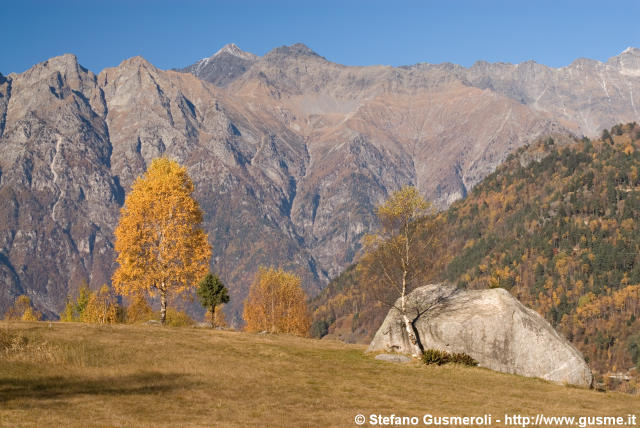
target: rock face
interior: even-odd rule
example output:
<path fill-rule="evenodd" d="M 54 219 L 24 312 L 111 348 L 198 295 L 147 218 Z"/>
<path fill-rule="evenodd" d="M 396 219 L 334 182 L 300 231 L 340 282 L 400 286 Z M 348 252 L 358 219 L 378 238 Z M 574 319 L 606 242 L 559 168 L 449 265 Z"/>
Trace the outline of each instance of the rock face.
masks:
<path fill-rule="evenodd" d="M 79 66 L 74 55 L 64 55 L 42 63 L 4 83 L 10 85 L 4 96 L 9 99 L 5 113 L 6 123 L 0 139 L 0 297 L 2 309 L 6 309 L 16 295 L 28 294 L 37 307 L 50 316 L 60 310 L 70 283 L 76 284 L 89 277 L 96 285 L 109 281 L 114 264 L 112 234 L 124 193 L 116 177 L 111 175 L 110 162 L 112 148 L 107 127 L 103 118 L 106 110 L 102 90 L 98 87 L 95 75 Z"/>
<path fill-rule="evenodd" d="M 349 67 L 332 63 L 301 44 L 277 48 L 260 58 L 229 45 L 183 72 L 159 70 L 140 56 L 96 74 L 83 68 L 72 54 L 53 58 L 19 74 L 0 75 L 0 311 L 4 312 L 18 294 L 28 294 L 38 308 L 50 316 L 62 310 L 66 295 L 86 279 L 94 288 L 109 280 L 114 268 L 113 233 L 125 195 L 133 181 L 156 156 L 166 155 L 186 165 L 196 187 L 196 196 L 205 213 L 204 225 L 214 249 L 213 268 L 230 287 L 229 321 L 238 317 L 252 277 L 259 265 L 275 265 L 298 272 L 311 295 L 353 261 L 363 235 L 376 225 L 374 209 L 403 184 L 413 184 L 441 209 L 462 196 L 505 159 L 512 150 L 549 133 L 585 132 L 637 117 L 640 89 L 637 50 L 631 49 L 605 63 L 583 61 L 559 70 L 530 65 L 480 64 L 468 69 L 448 64 L 437 65 Z"/>
<path fill-rule="evenodd" d="M 580 352 L 554 330 L 550 324 L 534 311 L 525 307 L 503 289 L 465 291 L 443 284 L 435 284 L 417 288 L 408 296 L 410 319 L 414 319 L 418 311 L 422 313 L 413 324 L 424 349 L 438 349 L 450 352 L 464 352 L 478 361 L 479 365 L 497 371 L 531 377 L 536 377 L 556 382 L 590 387 L 592 380 L 592 375 Z M 402 353 L 411 353 L 410 345 L 398 311 L 392 308 L 370 344 L 368 351 L 386 351 L 391 350 Z"/>

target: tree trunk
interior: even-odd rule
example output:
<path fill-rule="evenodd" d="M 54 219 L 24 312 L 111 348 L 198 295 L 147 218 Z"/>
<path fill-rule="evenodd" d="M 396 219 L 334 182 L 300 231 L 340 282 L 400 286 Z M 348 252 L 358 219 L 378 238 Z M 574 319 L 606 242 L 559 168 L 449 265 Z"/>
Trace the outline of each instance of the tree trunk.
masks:
<path fill-rule="evenodd" d="M 215 311 L 216 305 L 212 305 L 211 310 L 211 328 L 214 328 L 215 324 Z"/>
<path fill-rule="evenodd" d="M 413 329 L 413 324 L 409 320 L 406 313 L 402 313 L 402 317 L 405 328 L 407 334 L 411 344 L 412 354 L 413 357 L 418 358 L 421 356 L 422 352 L 421 346 L 418 342 L 418 340 Z"/>
<path fill-rule="evenodd" d="M 166 303 L 167 305 L 166 296 L 166 292 L 163 290 L 160 291 L 161 301 L 161 321 L 162 325 L 165 325 L 166 317 Z"/>
<path fill-rule="evenodd" d="M 273 294 L 271 297 L 271 333 L 275 333 L 276 332 L 275 323 L 275 297 Z"/>
<path fill-rule="evenodd" d="M 421 356 L 422 352 L 421 346 L 418 344 L 418 340 L 413 330 L 413 325 L 410 321 L 406 313 L 406 279 L 407 273 L 406 269 L 403 270 L 402 283 L 401 306 L 401 312 L 403 321 L 407 335 L 411 343 L 412 353 L 412 357 L 418 358 Z"/>

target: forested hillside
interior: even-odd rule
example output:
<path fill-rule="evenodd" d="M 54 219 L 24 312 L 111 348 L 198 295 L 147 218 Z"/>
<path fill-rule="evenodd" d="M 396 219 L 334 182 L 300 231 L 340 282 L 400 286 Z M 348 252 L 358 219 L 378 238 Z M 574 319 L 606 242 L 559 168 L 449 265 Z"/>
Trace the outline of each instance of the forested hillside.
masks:
<path fill-rule="evenodd" d="M 413 287 L 444 279 L 464 288 L 502 287 L 542 315 L 584 353 L 591 367 L 600 373 L 623 371 L 640 364 L 640 205 L 640 125 L 630 123 L 605 130 L 598 141 L 545 138 L 530 147 L 521 148 L 473 190 L 467 198 L 452 205 L 449 209 L 422 221 L 437 222 L 437 245 L 427 249 L 420 259 L 425 260 L 419 281 L 414 282 Z M 332 333 L 349 340 L 367 340 L 374 334 L 388 309 L 369 296 L 370 280 L 357 265 L 348 269 L 328 286 L 312 304 L 315 309 L 313 329 L 316 335 Z"/>

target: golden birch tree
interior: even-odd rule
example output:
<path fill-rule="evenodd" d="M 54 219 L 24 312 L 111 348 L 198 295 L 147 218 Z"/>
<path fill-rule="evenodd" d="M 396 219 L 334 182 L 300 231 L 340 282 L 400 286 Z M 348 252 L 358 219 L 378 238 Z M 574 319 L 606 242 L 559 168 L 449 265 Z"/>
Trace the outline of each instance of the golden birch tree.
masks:
<path fill-rule="evenodd" d="M 287 333 L 306 336 L 309 330 L 310 320 L 306 304 L 306 296 L 301 286 L 301 279 L 295 274 L 279 269 L 261 267 L 250 288 L 248 297 L 245 301 L 243 317 L 246 323 L 246 331 L 268 331 L 274 333 Z"/>
<path fill-rule="evenodd" d="M 117 259 L 119 265 L 112 279 L 117 292 L 124 295 L 137 295 L 146 293 L 152 296 L 159 293 L 161 306 L 161 322 L 165 324 L 167 303 L 170 296 L 180 296 L 194 288 L 198 280 L 208 272 L 211 250 L 207 236 L 200 226 L 202 219 L 202 212 L 197 202 L 192 196 L 194 186 L 185 168 L 174 161 L 164 158 L 159 158 L 154 160 L 144 175 L 136 179 L 121 211 L 119 223 L 115 231 Z"/>
<path fill-rule="evenodd" d="M 364 245 L 366 252 L 359 265 L 366 281 L 370 283 L 372 293 L 377 300 L 399 311 L 408 337 L 412 345 L 412 354 L 417 357 L 422 353 L 421 344 L 413 323 L 424 312 L 407 306 L 407 295 L 415 286 L 415 281 L 425 269 L 429 261 L 423 256 L 429 253 L 428 247 L 435 245 L 435 222 L 426 218 L 431 205 L 421 197 L 415 187 L 406 186 L 391 195 L 389 199 L 376 210 L 380 225 L 377 233 L 366 235 L 364 239 Z"/>

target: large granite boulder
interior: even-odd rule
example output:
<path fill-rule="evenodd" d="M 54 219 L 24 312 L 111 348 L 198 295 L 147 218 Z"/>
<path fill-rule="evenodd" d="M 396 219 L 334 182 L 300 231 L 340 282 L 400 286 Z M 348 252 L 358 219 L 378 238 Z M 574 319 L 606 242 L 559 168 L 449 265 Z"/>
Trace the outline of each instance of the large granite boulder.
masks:
<path fill-rule="evenodd" d="M 540 378 L 556 382 L 590 387 L 592 381 L 592 375 L 581 353 L 555 331 L 552 326 L 534 311 L 525 307 L 507 291 L 503 289 L 475 290 L 461 290 L 449 285 L 433 284 L 418 288 L 407 296 L 410 319 L 415 319 L 414 326 L 424 349 L 438 349 L 450 352 L 464 352 L 478 361 L 480 366 L 502 372 Z M 399 311 L 392 308 L 369 346 L 368 351 L 392 351 L 411 354 L 411 347 Z"/>

